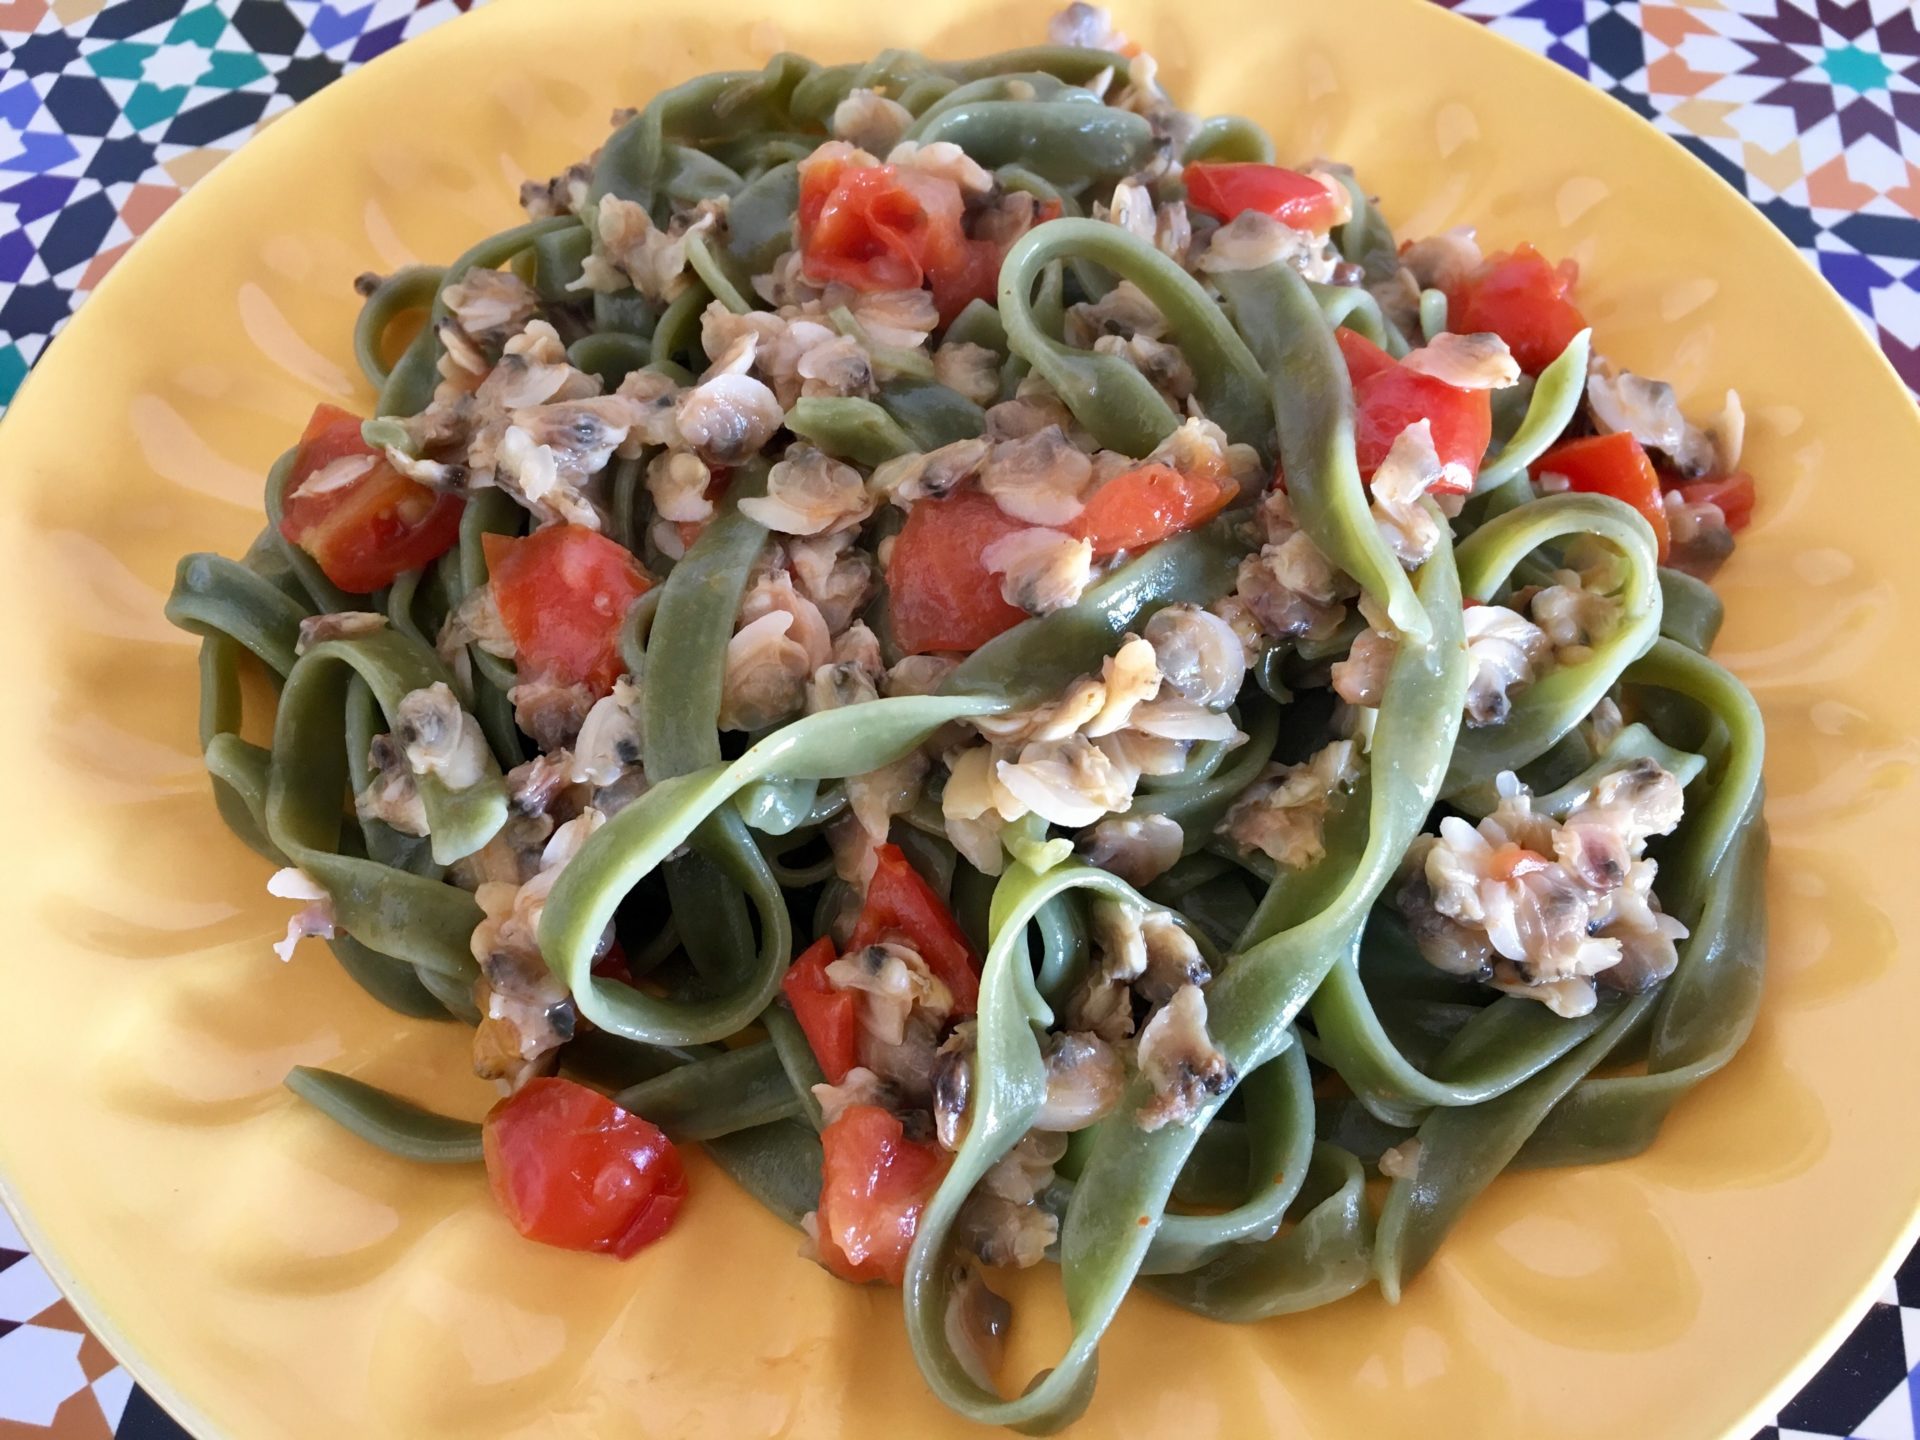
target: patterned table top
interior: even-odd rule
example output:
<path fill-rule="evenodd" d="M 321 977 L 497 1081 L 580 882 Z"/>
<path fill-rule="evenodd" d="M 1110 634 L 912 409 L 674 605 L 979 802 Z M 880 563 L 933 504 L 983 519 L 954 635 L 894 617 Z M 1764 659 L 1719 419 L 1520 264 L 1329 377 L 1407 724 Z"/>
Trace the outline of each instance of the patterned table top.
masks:
<path fill-rule="evenodd" d="M 0 0 L 0 409 L 73 309 L 156 218 L 250 134 L 346 71 L 477 3 L 456 0 Z M 1749 198 L 1844 297 L 1911 387 L 1920 392 L 1920 11 L 1908 0 L 1439 0 L 1582 75 L 1674 137 Z M 0 1215 L 0 1438 L 179 1440 L 180 1431 L 92 1338 Z M 1761 1436 L 1915 1440 L 1920 1429 L 1920 1251 L 1916 1252 L 1830 1362 Z"/>

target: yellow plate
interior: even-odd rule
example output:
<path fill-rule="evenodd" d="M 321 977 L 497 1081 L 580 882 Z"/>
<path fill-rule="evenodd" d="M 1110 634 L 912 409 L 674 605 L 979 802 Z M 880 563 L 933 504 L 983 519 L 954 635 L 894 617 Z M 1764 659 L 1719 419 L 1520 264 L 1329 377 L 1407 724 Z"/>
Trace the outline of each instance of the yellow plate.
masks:
<path fill-rule="evenodd" d="M 332 87 L 230 159 L 121 263 L 32 377 L 0 433 L 5 753 L 12 755 L 0 996 L 0 1168 L 29 1234 L 90 1321 L 167 1406 L 207 1437 L 977 1435 L 928 1400 L 906 1351 L 896 1294 L 841 1286 L 795 1256 L 796 1238 L 696 1161 L 693 1198 L 672 1238 L 625 1265 L 520 1243 L 495 1212 L 480 1175 L 390 1161 L 296 1104 L 278 1085 L 290 1064 L 336 1065 L 458 1113 L 479 1114 L 489 1096 L 466 1072 L 464 1031 L 396 1018 L 354 989 L 317 946 L 282 966 L 268 950 L 287 908 L 264 897 L 265 868 L 219 827 L 195 751 L 195 648 L 159 615 L 176 556 L 193 548 L 238 553 L 261 524 L 261 474 L 320 399 L 366 405 L 350 356 L 354 274 L 452 254 L 515 217 L 514 192 L 599 143 L 608 111 L 701 70 L 755 64 L 783 43 L 838 61 L 894 44 L 965 56 L 1037 38 L 1043 6 L 802 0 L 770 24 L 759 1 L 520 0 L 480 10 Z M 1720 653 L 1757 690 L 1769 720 L 1774 960 L 1761 1024 L 1738 1061 L 1683 1102 L 1650 1154 L 1624 1165 L 1503 1178 L 1396 1309 L 1373 1295 L 1256 1328 L 1211 1325 L 1139 1296 L 1110 1336 L 1084 1435 L 1736 1438 L 1803 1376 L 1912 1239 L 1920 1173 L 1914 858 L 1920 846 L 1913 778 L 1919 427 L 1911 401 L 1838 301 L 1758 214 L 1630 112 L 1550 65 L 1415 0 L 1276 6 L 1264 0 L 1189 0 L 1121 16 L 1191 105 L 1261 118 L 1287 155 L 1351 159 L 1404 235 L 1470 221 L 1494 244 L 1530 239 L 1583 265 L 1582 298 L 1605 352 L 1711 408 L 1730 384 L 1747 398 L 1761 515 L 1723 579 L 1731 616 Z M 1060 1315 L 1026 1320 L 1019 1355 L 1044 1364 Z"/>

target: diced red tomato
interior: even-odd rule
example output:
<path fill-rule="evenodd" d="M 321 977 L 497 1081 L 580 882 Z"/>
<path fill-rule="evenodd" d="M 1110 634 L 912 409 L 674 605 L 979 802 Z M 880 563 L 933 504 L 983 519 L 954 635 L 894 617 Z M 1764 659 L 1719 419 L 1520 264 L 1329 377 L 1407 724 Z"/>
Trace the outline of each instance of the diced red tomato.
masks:
<path fill-rule="evenodd" d="M 1586 437 L 1561 444 L 1546 452 L 1530 467 L 1534 479 L 1549 473 L 1565 476 L 1574 492 L 1609 495 L 1630 505 L 1645 517 L 1656 534 L 1659 561 L 1665 562 L 1670 548 L 1670 529 L 1658 477 L 1644 449 L 1630 433 Z"/>
<path fill-rule="evenodd" d="M 1183 171 L 1190 205 L 1226 222 L 1250 210 L 1268 215 L 1293 228 L 1305 231 L 1324 231 L 1332 225 L 1340 212 L 1339 198 L 1314 177 L 1274 165 L 1252 162 L 1190 163 Z"/>
<path fill-rule="evenodd" d="M 1377 373 L 1396 368 L 1399 363 L 1387 351 L 1353 330 L 1341 326 L 1336 328 L 1335 335 L 1351 381 L 1355 385 Z"/>
<path fill-rule="evenodd" d="M 831 938 L 822 937 L 798 956 L 783 978 L 782 989 L 829 1084 L 839 1084 L 857 1063 L 858 1012 L 856 992 L 834 989 L 826 978 L 826 967 L 837 958 Z"/>
<path fill-rule="evenodd" d="M 899 940 L 916 951 L 926 962 L 932 974 L 952 992 L 955 1015 L 971 1015 L 977 1007 L 980 961 L 962 929 L 939 897 L 895 844 L 876 846 L 877 865 L 848 948 L 855 950 L 887 940 Z"/>
<path fill-rule="evenodd" d="M 1551 363 L 1586 325 L 1584 317 L 1568 296 L 1579 274 L 1576 263 L 1567 259 L 1556 266 L 1525 242 L 1509 253 L 1488 258 L 1475 273 L 1449 293 L 1448 328 L 1460 334 L 1491 332 L 1505 340 L 1522 370 L 1535 375 Z"/>
<path fill-rule="evenodd" d="M 280 529 L 283 536 L 311 555 L 334 585 L 361 595 L 391 584 L 399 573 L 423 567 L 450 549 L 457 539 L 464 501 L 460 496 L 440 494 L 398 473 L 380 453 L 361 440 L 361 418 L 333 405 L 317 406 L 303 434 L 285 486 Z M 372 459 L 369 468 L 347 483 L 316 494 L 300 494 L 302 486 L 333 462 L 357 457 Z"/>
<path fill-rule="evenodd" d="M 520 539 L 488 534 L 482 540 L 498 607 L 522 669 L 549 675 L 565 683 L 583 683 L 597 695 L 606 695 L 624 669 L 619 650 L 619 631 L 631 606 L 653 583 L 632 553 L 607 536 L 578 525 L 554 525 Z"/>
<path fill-rule="evenodd" d="M 968 236 L 963 223 L 964 197 L 954 180 L 905 167 L 849 163 L 847 147 L 829 144 L 802 163 L 798 231 L 805 275 L 819 284 L 837 280 L 861 291 L 915 289 L 930 281 L 942 321 L 953 319 L 972 299 L 994 299 L 1005 244 Z"/>
<path fill-rule="evenodd" d="M 634 980 L 625 950 L 618 939 L 613 939 L 603 954 L 592 962 L 590 972 L 594 977 L 611 979 L 626 985 L 634 985 Z"/>
<path fill-rule="evenodd" d="M 1090 495 L 1082 512 L 1063 529 L 1072 536 L 1089 540 L 1096 558 L 1124 550 L 1136 551 L 1204 523 L 1225 508 L 1239 491 L 1231 478 L 1185 473 L 1168 465 L 1155 463 L 1112 477 Z"/>
<path fill-rule="evenodd" d="M 981 555 L 994 541 L 1028 526 L 1003 512 L 990 496 L 978 491 L 966 490 L 916 502 L 894 543 L 887 571 L 891 619 L 896 643 L 908 654 L 942 651 L 970 652 L 1029 617 L 1003 598 L 998 578 L 988 570 Z"/>
<path fill-rule="evenodd" d="M 1429 421 L 1438 459 L 1457 476 L 1471 477 L 1477 472 L 1491 438 L 1491 409 L 1489 392 L 1464 390 L 1404 366 L 1362 336 L 1341 326 L 1335 331 L 1354 387 L 1356 458 L 1362 478 L 1370 480 L 1402 430 L 1423 418 Z M 1436 484 L 1436 493 L 1467 493 L 1470 477 Z"/>
<path fill-rule="evenodd" d="M 503 1211 L 521 1236 L 560 1248 L 609 1253 L 623 1259 L 667 1233 L 687 1193 L 681 1160 L 671 1142 L 657 1127 L 586 1086 L 558 1077 L 537 1078 L 493 1108 L 483 1126 L 483 1152 L 491 1186 Z"/>
<path fill-rule="evenodd" d="M 850 1106 L 820 1133 L 823 1152 L 822 1182 L 817 1214 L 819 1252 L 828 1271 L 854 1283 L 876 1281 L 901 1285 L 919 1217 L 947 1171 L 950 1158 L 933 1142 L 908 1140 L 899 1118 L 877 1105 Z"/>
<path fill-rule="evenodd" d="M 1688 504 L 1712 503 L 1721 510 L 1726 519 L 1728 530 L 1736 532 L 1746 527 L 1751 521 L 1756 502 L 1755 482 L 1748 472 L 1737 472 L 1731 475 L 1717 476 L 1694 482 L 1678 481 L 1662 475 L 1662 485 L 1669 490 L 1677 490 Z"/>

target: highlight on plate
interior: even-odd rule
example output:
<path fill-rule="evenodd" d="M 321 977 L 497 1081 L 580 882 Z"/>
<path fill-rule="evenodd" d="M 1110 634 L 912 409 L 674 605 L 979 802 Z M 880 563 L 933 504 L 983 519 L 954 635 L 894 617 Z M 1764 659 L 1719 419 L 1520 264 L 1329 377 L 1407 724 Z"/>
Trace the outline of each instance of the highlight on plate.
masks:
<path fill-rule="evenodd" d="M 845 1281 L 901 1286 L 911 1347 L 933 1393 L 965 1416 L 1036 1430 L 1068 1422 L 1090 1399 L 1098 1340 L 1134 1283 L 1207 1316 L 1242 1322 L 1335 1302 L 1373 1283 L 1394 1298 L 1502 1169 L 1600 1162 L 1644 1149 L 1672 1105 L 1743 1043 L 1758 1003 L 1762 957 L 1761 721 L 1745 689 L 1707 656 L 1721 610 L 1707 583 L 1754 509 L 1737 396 L 1701 424 L 1665 385 L 1612 366 L 1582 318 L 1576 269 L 1522 243 L 1488 254 L 1466 228 L 1396 243 L 1363 180 L 1335 161 L 1287 157 L 1248 120 L 1183 113 L 1102 11 L 1074 4 L 1041 46 L 956 63 L 900 52 L 829 67 L 796 56 L 688 82 L 623 115 L 597 154 L 520 197 L 531 218 L 439 266 L 364 277 L 355 349 L 378 398 L 366 417 L 324 404 L 266 480 L 266 528 L 243 559 L 183 559 L 168 614 L 202 637 L 202 736 L 219 808 L 296 905 L 280 955 L 317 936 L 371 996 L 408 1015 L 471 1024 L 474 1070 L 502 1092 L 483 1125 L 435 1115 L 344 1075 L 297 1069 L 291 1089 L 363 1138 L 421 1162 L 481 1164 L 509 1222 L 529 1240 L 624 1257 L 673 1237 L 690 1143 L 799 1232 L 799 1251 Z M 1074 1324 L 1071 1346 L 1039 1377 L 1001 1373 L 1009 1313 L 994 1272 L 1057 1262 Z M 241 738 L 245 670 L 278 688 L 270 746 Z"/>

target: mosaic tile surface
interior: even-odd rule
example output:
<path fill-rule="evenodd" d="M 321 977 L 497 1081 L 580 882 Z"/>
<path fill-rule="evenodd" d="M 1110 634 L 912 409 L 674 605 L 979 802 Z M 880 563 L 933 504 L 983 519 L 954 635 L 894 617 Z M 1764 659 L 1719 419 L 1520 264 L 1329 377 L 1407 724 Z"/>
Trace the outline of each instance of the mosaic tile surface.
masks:
<path fill-rule="evenodd" d="M 249 135 L 348 70 L 468 8 L 477 0 L 212 0 L 0 0 L 0 408 L 76 306 L 146 228 Z M 1920 390 L 1920 11 L 1904 0 L 1438 0 L 1578 73 L 1676 138 L 1755 204 L 1845 298 L 1911 387 Z M 0 1440 L 177 1440 L 183 1434 L 83 1327 L 4 1216 L 0 1214 Z M 1920 1252 L 1915 1253 L 1823 1371 L 1760 1434 L 1767 1439 L 1920 1440 Z"/>

